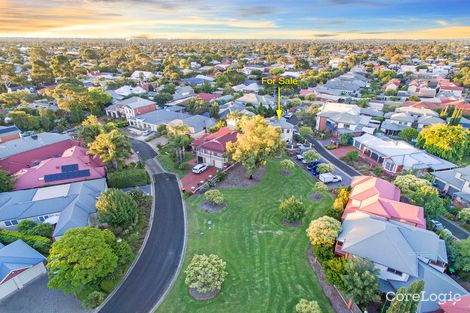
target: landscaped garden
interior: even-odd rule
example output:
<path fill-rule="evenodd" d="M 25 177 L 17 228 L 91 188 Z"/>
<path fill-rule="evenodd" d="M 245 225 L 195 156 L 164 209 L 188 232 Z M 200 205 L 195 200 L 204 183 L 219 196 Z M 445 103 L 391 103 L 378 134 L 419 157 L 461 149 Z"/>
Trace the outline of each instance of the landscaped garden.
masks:
<path fill-rule="evenodd" d="M 206 213 L 200 206 L 206 199 L 203 195 L 193 196 L 187 200 L 188 226 L 188 242 L 183 268 L 172 290 L 157 312 L 167 313 L 198 312 L 295 312 L 296 305 L 302 299 L 317 301 L 323 313 L 334 312 L 323 292 L 307 260 L 307 250 L 310 243 L 305 232 L 311 220 L 324 215 L 327 209 L 332 206 L 333 199 L 326 191 L 322 191 L 322 197 L 315 197 L 318 201 L 312 202 L 313 182 L 310 176 L 297 167 L 290 170 L 290 175 L 280 175 L 283 171 L 278 161 L 272 161 L 267 164 L 266 176 L 252 188 L 221 189 L 226 206 L 223 210 L 215 213 Z M 226 262 L 225 270 L 228 274 L 225 278 L 220 293 L 210 300 L 200 301 L 196 300 L 190 295 L 188 287 L 185 283 L 185 272 L 195 254 L 216 255 Z M 300 226 L 286 224 L 280 209 L 281 200 L 294 196 L 306 206 L 307 210 Z"/>
<path fill-rule="evenodd" d="M 174 153 L 169 145 L 163 146 L 159 147 L 159 154 L 157 158 L 160 163 L 166 171 L 171 172 L 177 174 L 181 178 L 185 176 L 189 172 L 190 168 L 187 162 L 195 157 L 189 152 L 184 152 L 184 162 L 178 165 Z"/>

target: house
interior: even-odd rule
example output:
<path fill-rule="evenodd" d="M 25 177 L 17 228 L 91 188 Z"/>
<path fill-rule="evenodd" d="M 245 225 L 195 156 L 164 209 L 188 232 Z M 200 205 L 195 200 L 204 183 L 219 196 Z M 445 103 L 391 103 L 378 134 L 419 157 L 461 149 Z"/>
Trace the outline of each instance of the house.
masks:
<path fill-rule="evenodd" d="M 213 101 L 213 100 L 217 99 L 222 95 L 218 94 L 204 93 L 199 93 L 195 96 L 198 98 L 208 103 Z"/>
<path fill-rule="evenodd" d="M 0 144 L 5 142 L 13 140 L 18 139 L 21 137 L 20 134 L 20 130 L 14 125 L 12 126 L 0 126 Z"/>
<path fill-rule="evenodd" d="M 281 139 L 288 143 L 292 143 L 293 141 L 294 125 L 293 125 L 286 120 L 286 118 L 282 117 L 279 119 L 275 116 L 270 118 L 266 118 L 265 121 L 269 124 L 277 128 L 281 128 Z"/>
<path fill-rule="evenodd" d="M 439 313 L 457 313 L 468 312 L 470 308 L 470 295 L 466 295 L 462 296 L 458 296 L 452 299 L 439 303 L 441 310 Z"/>
<path fill-rule="evenodd" d="M 260 95 L 253 93 L 248 93 L 237 99 L 234 101 L 241 103 L 247 104 L 258 107 L 257 106 L 261 105 L 265 107 L 270 107 L 275 108 L 277 104 L 275 99 L 273 96 L 269 95 Z"/>
<path fill-rule="evenodd" d="M 134 80 L 148 81 L 154 77 L 153 73 L 146 71 L 135 71 L 131 74 L 130 78 Z"/>
<path fill-rule="evenodd" d="M 7 245 L 0 244 L 0 301 L 18 290 L 23 288 L 26 284 L 43 275 L 47 272 L 44 264 L 46 259 L 45 257 L 27 244 L 21 240 L 17 240 Z"/>
<path fill-rule="evenodd" d="M 65 150 L 79 144 L 74 139 L 66 134 L 49 133 L 45 132 L 43 133 L 35 134 L 31 136 L 15 139 L 0 143 L 0 169 L 12 174 L 21 169 L 37 165 L 41 161 L 50 158 L 60 156 Z"/>
<path fill-rule="evenodd" d="M 362 136 L 353 138 L 353 145 L 362 153 L 361 156 L 371 161 L 381 167 L 387 172 L 392 174 L 400 172 L 403 170 L 423 170 L 436 171 L 452 169 L 456 167 L 456 165 L 433 155 L 427 153 L 403 141 L 397 140 L 393 140 L 385 136 L 379 137 L 365 133 Z"/>
<path fill-rule="evenodd" d="M 20 170 L 13 175 L 15 179 L 15 190 L 28 189 L 60 184 L 70 183 L 85 180 L 91 180 L 105 177 L 105 170 L 100 160 L 87 154 L 88 149 L 78 146 L 74 146 L 64 151 L 61 157 L 48 159 L 41 161 L 38 165 L 28 168 L 24 168 Z"/>
<path fill-rule="evenodd" d="M 233 90 L 237 92 L 240 91 L 244 92 L 245 93 L 258 93 L 260 89 L 260 87 L 257 83 L 253 83 L 247 84 L 243 83 L 232 87 Z"/>
<path fill-rule="evenodd" d="M 129 120 L 129 125 L 143 129 L 148 129 L 153 131 L 157 131 L 159 125 L 166 125 L 169 127 L 180 125 L 185 125 L 189 127 L 190 135 L 194 138 L 201 137 L 211 127 L 215 124 L 215 120 L 205 116 L 199 115 L 195 115 L 193 116 L 189 114 L 183 113 L 168 108 L 153 111 L 146 114 L 140 115 L 135 118 Z"/>
<path fill-rule="evenodd" d="M 357 211 L 347 214 L 342 224 L 342 230 L 337 239 L 335 252 L 348 258 L 358 256 L 370 260 L 379 271 L 379 290 L 383 293 L 394 293 L 401 287 L 408 287 L 413 281 L 424 280 L 424 291 L 427 296 L 433 294 L 450 297 L 456 294 L 467 295 L 467 291 L 443 272 L 448 264 L 445 242 L 433 232 L 396 221 L 387 221 L 380 217 Z M 439 298 L 432 301 L 421 301 L 416 312 L 433 312 L 439 309 Z"/>
<path fill-rule="evenodd" d="M 324 85 L 320 85 L 314 88 L 316 92 L 323 92 L 331 95 L 342 96 L 358 96 L 361 89 L 367 87 L 368 83 L 368 79 L 364 76 L 356 72 L 349 72 L 344 74 L 330 80 Z"/>
<path fill-rule="evenodd" d="M 361 109 L 357 105 L 353 105 L 340 103 L 332 103 L 326 102 L 321 106 L 320 111 L 317 115 L 316 124 L 315 128 L 317 131 L 328 132 L 337 137 L 344 130 L 358 134 L 365 132 L 372 133 L 375 131 L 374 126 L 370 124 L 371 117 L 366 115 L 361 115 Z"/>
<path fill-rule="evenodd" d="M 422 207 L 400 202 L 400 189 L 394 185 L 380 178 L 369 176 L 356 176 L 352 178 L 349 200 L 344 211 L 342 219 L 344 219 L 349 213 L 359 211 L 372 215 L 378 216 L 388 220 L 393 220 L 408 224 L 425 229 L 426 223 L 424 216 L 424 210 Z"/>
<path fill-rule="evenodd" d="M 53 238 L 57 239 L 65 233 L 68 229 L 87 226 L 93 221 L 96 210 L 96 202 L 102 192 L 107 189 L 106 178 L 92 180 L 39 188 L 0 193 L 0 229 L 16 229 L 17 225 L 23 220 L 28 219 L 38 222 L 46 222 L 56 225 L 53 234 Z"/>
<path fill-rule="evenodd" d="M 439 118 L 439 114 L 432 110 L 426 108 L 415 106 L 408 106 L 404 107 L 396 108 L 395 112 L 391 112 L 384 115 L 385 119 L 381 125 L 381 129 L 385 134 L 390 135 L 396 136 L 403 130 L 410 127 L 417 128 L 419 131 L 425 127 L 435 124 L 443 124 L 446 122 Z"/>
<path fill-rule="evenodd" d="M 195 140 L 191 145 L 194 153 L 196 154 L 197 159 L 197 163 L 205 163 L 209 165 L 209 166 L 213 166 L 219 169 L 224 169 L 227 165 L 228 160 L 226 152 L 228 151 L 226 146 L 228 142 L 236 142 L 238 132 L 226 127 L 225 127 L 212 134 L 206 134 L 200 138 Z"/>
<path fill-rule="evenodd" d="M 431 173 L 433 176 L 433 181 L 438 189 L 455 198 L 460 202 L 466 204 L 470 204 L 470 165 L 465 167 Z"/>
<path fill-rule="evenodd" d="M 140 115 L 156 110 L 156 103 L 152 101 L 135 96 L 121 101 L 117 103 L 107 107 L 105 110 L 107 116 L 117 118 L 121 117 L 127 120 L 134 118 L 139 115 Z"/>
<path fill-rule="evenodd" d="M 195 93 L 194 94 L 194 89 L 190 86 L 177 86 L 175 90 L 175 92 L 173 96 L 173 100 L 180 100 L 192 97 Z"/>
<path fill-rule="evenodd" d="M 398 89 L 400 85 L 401 81 L 398 79 L 391 79 L 391 80 L 382 86 L 382 90 L 385 92 L 389 91 L 396 92 Z"/>
<path fill-rule="evenodd" d="M 146 93 L 146 90 L 144 89 L 140 86 L 133 87 L 131 86 L 125 85 L 111 92 L 123 97 L 127 97 L 131 95 L 140 95 Z"/>

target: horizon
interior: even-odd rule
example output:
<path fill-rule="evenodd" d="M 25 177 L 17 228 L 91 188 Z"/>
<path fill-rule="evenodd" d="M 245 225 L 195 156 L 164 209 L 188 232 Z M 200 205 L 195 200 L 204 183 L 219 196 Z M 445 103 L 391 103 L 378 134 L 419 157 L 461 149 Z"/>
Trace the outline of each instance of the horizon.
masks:
<path fill-rule="evenodd" d="M 46 3 L 30 0 L 26 0 L 19 4 L 12 0 L 3 0 L 0 4 L 0 37 L 11 38 L 72 38 L 95 39 L 174 39 L 189 40 L 198 39 L 257 40 L 261 39 L 292 40 L 322 39 L 327 40 L 411 40 L 454 39 L 470 39 L 470 19 L 464 9 L 468 4 L 462 0 L 452 0 L 445 3 L 436 0 L 422 1 L 394 0 L 318 0 L 314 1 L 300 0 L 294 3 L 274 3 L 264 0 L 258 1 L 254 4 L 245 0 L 236 0 L 230 3 L 218 3 L 213 0 L 198 0 L 188 3 L 184 1 L 150 0 L 78 0 L 72 3 L 64 0 L 51 0 Z"/>

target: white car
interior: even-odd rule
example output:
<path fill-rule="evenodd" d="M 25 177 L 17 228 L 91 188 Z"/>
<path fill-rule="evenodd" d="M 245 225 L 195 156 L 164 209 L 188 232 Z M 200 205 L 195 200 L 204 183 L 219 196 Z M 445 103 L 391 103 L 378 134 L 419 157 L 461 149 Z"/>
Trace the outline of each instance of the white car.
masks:
<path fill-rule="evenodd" d="M 208 165 L 204 163 L 200 163 L 202 164 L 198 164 L 192 168 L 192 172 L 196 174 L 199 174 L 205 171 L 208 167 Z"/>
<path fill-rule="evenodd" d="M 150 135 L 152 131 L 151 130 L 147 130 L 143 132 L 142 135 L 145 136 L 149 136 Z"/>
<path fill-rule="evenodd" d="M 287 119 L 290 119 L 293 115 L 294 114 L 290 112 L 286 114 L 283 116 Z"/>
<path fill-rule="evenodd" d="M 331 183 L 340 182 L 342 181 L 342 177 L 338 175 L 334 175 L 330 173 L 319 174 L 319 180 L 324 183 Z"/>
<path fill-rule="evenodd" d="M 299 154 L 297 156 L 296 154 L 296 159 L 300 161 L 304 159 L 303 155 Z"/>

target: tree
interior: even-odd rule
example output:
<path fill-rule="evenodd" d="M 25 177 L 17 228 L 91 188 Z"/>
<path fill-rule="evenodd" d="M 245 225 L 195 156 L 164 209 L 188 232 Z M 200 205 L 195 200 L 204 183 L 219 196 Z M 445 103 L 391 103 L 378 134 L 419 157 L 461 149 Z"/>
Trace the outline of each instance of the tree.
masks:
<path fill-rule="evenodd" d="M 413 128 L 406 128 L 399 133 L 399 137 L 406 141 L 411 141 L 417 138 L 419 133 L 417 129 Z"/>
<path fill-rule="evenodd" d="M 410 284 L 408 288 L 400 287 L 397 291 L 394 298 L 391 303 L 390 307 L 388 308 L 387 313 L 417 312 L 418 306 L 421 300 L 422 293 L 424 289 L 424 280 L 414 281 L 414 282 Z"/>
<path fill-rule="evenodd" d="M 15 183 L 13 177 L 9 175 L 6 171 L 2 170 L 0 170 L 0 192 L 8 192 L 13 190 L 15 185 Z"/>
<path fill-rule="evenodd" d="M 299 132 L 302 137 L 305 137 L 310 136 L 310 137 L 314 135 L 314 133 L 311 127 L 305 126 L 303 126 L 299 128 Z"/>
<path fill-rule="evenodd" d="M 357 150 L 352 150 L 347 152 L 344 158 L 345 161 L 353 162 L 358 161 L 359 157 L 359 154 Z"/>
<path fill-rule="evenodd" d="M 100 291 L 94 290 L 96 291 L 92 291 L 83 301 L 82 304 L 85 309 L 90 309 L 95 308 L 101 304 L 105 299 L 106 297 L 106 293 Z"/>
<path fill-rule="evenodd" d="M 419 134 L 417 138 L 417 146 L 423 148 L 428 152 L 448 160 L 456 160 L 461 161 L 466 156 L 470 154 L 470 130 L 462 128 L 461 126 L 453 126 L 442 124 L 435 124 L 423 129 Z M 445 140 L 441 139 L 445 138 Z"/>
<path fill-rule="evenodd" d="M 244 117 L 240 119 L 239 126 L 241 130 L 241 134 L 238 134 L 236 142 L 227 142 L 227 151 L 232 160 L 239 162 L 244 166 L 250 177 L 252 180 L 254 170 L 265 165 L 268 160 L 281 152 L 284 144 L 281 140 L 281 134 L 280 129 L 267 124 L 261 116 L 258 115 L 253 117 Z"/>
<path fill-rule="evenodd" d="M 329 189 L 327 185 L 322 182 L 316 182 L 313 187 L 313 191 L 318 192 L 325 192 L 329 191 Z"/>
<path fill-rule="evenodd" d="M 54 55 L 51 59 L 51 67 L 53 75 L 57 78 L 67 77 L 72 76 L 73 72 L 72 66 L 71 65 L 67 56 L 63 55 Z"/>
<path fill-rule="evenodd" d="M 36 130 L 40 128 L 40 119 L 38 116 L 34 116 L 27 113 L 23 111 L 11 111 L 8 115 L 12 120 L 13 122 L 19 129 L 24 130 Z"/>
<path fill-rule="evenodd" d="M 420 97 L 415 95 L 413 95 L 409 97 L 408 100 L 411 101 L 420 101 Z"/>
<path fill-rule="evenodd" d="M 421 189 L 421 187 L 431 186 L 430 182 L 424 179 L 422 179 L 410 174 L 407 174 L 403 175 L 398 175 L 394 181 L 393 183 L 398 187 L 403 194 L 410 196 L 414 194 L 416 192 Z"/>
<path fill-rule="evenodd" d="M 332 164 L 328 163 L 323 163 L 318 165 L 317 169 L 320 174 L 329 173 L 333 172 L 334 170 L 334 168 Z"/>
<path fill-rule="evenodd" d="M 102 127 L 95 115 L 89 115 L 82 123 L 80 127 L 78 127 L 78 137 L 82 138 L 84 141 L 86 145 L 88 145 L 95 140 L 102 131 Z"/>
<path fill-rule="evenodd" d="M 445 200 L 439 197 L 439 194 L 436 188 L 428 186 L 423 186 L 416 192 L 412 196 L 412 203 L 416 205 L 420 206 L 424 208 L 424 213 L 427 220 L 434 220 L 439 218 L 445 210 L 446 205 Z"/>
<path fill-rule="evenodd" d="M 137 223 L 139 212 L 137 204 L 129 194 L 118 189 L 111 188 L 102 193 L 96 204 L 98 221 L 108 224 L 115 229 L 119 228 L 125 230 L 133 226 Z"/>
<path fill-rule="evenodd" d="M 370 302 L 375 301 L 379 301 L 380 297 L 378 294 L 378 284 L 379 286 L 378 274 L 379 270 L 375 268 L 371 261 L 356 256 L 348 259 L 345 265 L 345 273 L 342 277 L 344 286 L 344 290 L 347 296 L 360 306 L 364 307 Z"/>
<path fill-rule="evenodd" d="M 116 269 L 118 258 L 113 251 L 112 246 L 115 241 L 115 236 L 108 230 L 101 230 L 89 227 L 71 228 L 63 235 L 61 239 L 54 242 L 50 250 L 50 253 L 47 259 L 48 263 L 47 265 L 49 278 L 48 287 L 52 289 L 62 289 L 66 293 L 72 292 L 76 294 L 82 289 L 96 284 Z"/>
<path fill-rule="evenodd" d="M 346 133 L 341 135 L 339 139 L 339 145 L 341 146 L 345 146 L 350 145 L 352 141 L 353 135 L 352 133 Z"/>
<path fill-rule="evenodd" d="M 322 312 L 317 302 L 315 301 L 309 301 L 305 299 L 301 299 L 294 309 L 296 309 L 296 313 L 322 313 Z"/>
<path fill-rule="evenodd" d="M 102 133 L 95 138 L 95 140 L 88 145 L 90 155 L 98 155 L 103 162 L 108 164 L 112 162 L 115 163 L 115 167 L 120 167 L 126 158 L 127 159 L 131 154 L 131 146 L 128 138 L 122 134 L 120 132 L 117 128 L 107 133 Z"/>
<path fill-rule="evenodd" d="M 453 252 L 454 266 L 457 271 L 466 279 L 468 279 L 470 275 L 470 237 L 463 240 L 455 240 L 453 246 Z"/>
<path fill-rule="evenodd" d="M 53 231 L 53 226 L 50 224 L 46 223 L 42 223 L 36 224 L 35 222 L 35 225 L 23 225 L 23 231 L 20 231 L 27 235 L 34 236 L 39 236 L 49 238 L 51 238 Z M 24 219 L 22 222 L 25 221 Z"/>
<path fill-rule="evenodd" d="M 339 220 L 343 213 L 346 205 L 348 203 L 349 197 L 349 190 L 345 188 L 341 188 L 338 193 L 336 198 L 331 208 L 329 209 L 328 210 L 327 215 Z"/>
<path fill-rule="evenodd" d="M 155 101 L 158 105 L 163 105 L 172 100 L 173 98 L 172 94 L 165 92 L 162 92 L 155 95 L 154 99 Z"/>
<path fill-rule="evenodd" d="M 347 259 L 344 257 L 335 257 L 329 260 L 328 260 L 323 263 L 323 268 L 325 272 L 326 281 L 330 284 L 337 286 L 340 290 L 344 290 L 344 286 L 342 277 L 345 273 L 345 266 Z"/>
<path fill-rule="evenodd" d="M 458 218 L 464 223 L 470 223 L 470 208 L 463 208 L 458 214 Z"/>
<path fill-rule="evenodd" d="M 316 246 L 320 246 L 324 245 L 329 246 L 333 246 L 335 242 L 337 237 L 341 231 L 341 225 L 339 221 L 331 217 L 327 216 L 324 216 L 312 221 L 306 231 L 312 245 Z"/>
<path fill-rule="evenodd" d="M 292 160 L 288 159 L 283 159 L 285 160 L 280 161 L 280 166 L 283 172 L 283 173 L 290 174 L 290 171 L 294 169 L 295 168 L 295 164 Z"/>
<path fill-rule="evenodd" d="M 9 107 L 14 107 L 20 105 L 26 105 L 34 101 L 35 96 L 28 91 L 26 90 L 21 90 L 9 93 L 4 93 L 0 94 L 0 102 L 2 102 L 4 107 L 8 108 Z"/>
<path fill-rule="evenodd" d="M 211 189 L 213 190 L 209 190 L 204 193 L 204 198 L 208 201 L 212 203 L 212 204 L 219 205 L 223 204 L 225 201 L 224 197 L 221 191 L 217 189 Z"/>
<path fill-rule="evenodd" d="M 279 209 L 284 218 L 289 222 L 295 222 L 300 220 L 304 217 L 306 210 L 306 208 L 302 201 L 298 200 L 295 196 L 292 196 L 283 200 L 282 199 Z"/>
<path fill-rule="evenodd" d="M 206 293 L 220 290 L 227 274 L 226 270 L 226 262 L 216 255 L 212 254 L 208 256 L 204 254 L 202 255 L 194 255 L 188 267 L 185 271 L 186 277 L 185 282 L 188 287 L 202 293 Z"/>
<path fill-rule="evenodd" d="M 219 104 L 216 102 L 209 106 L 209 114 L 211 118 L 215 118 L 215 119 L 219 118 L 219 109 L 220 111 Z"/>
<path fill-rule="evenodd" d="M 184 161 L 184 153 L 187 148 L 191 143 L 191 137 L 187 134 L 190 130 L 184 124 L 180 126 L 172 127 L 170 130 L 170 135 L 168 138 L 168 142 L 169 146 L 175 154 L 176 160 L 178 164 L 182 164 Z"/>
<path fill-rule="evenodd" d="M 315 161 L 316 161 L 320 160 L 320 156 L 317 152 L 313 150 L 310 150 L 303 153 L 304 160 L 308 163 Z"/>

